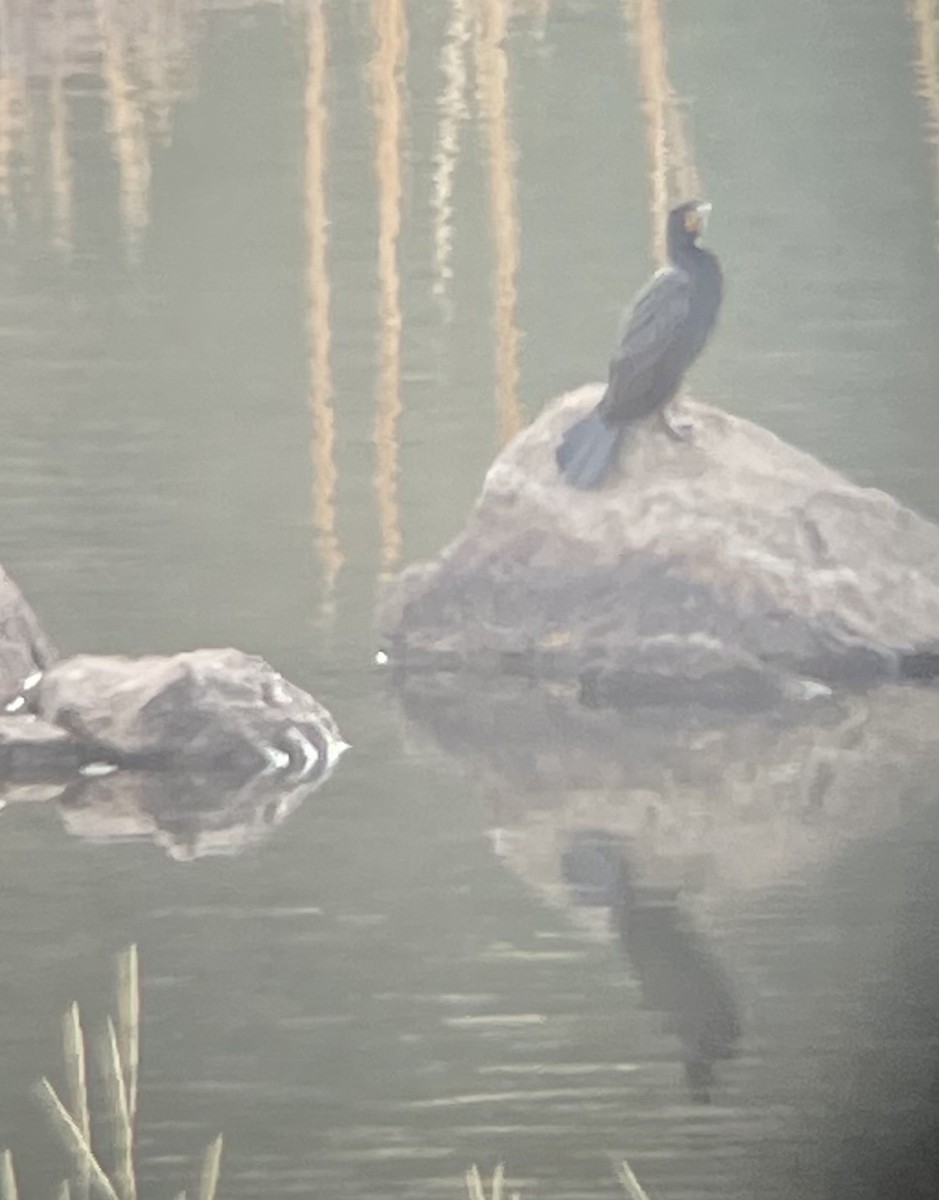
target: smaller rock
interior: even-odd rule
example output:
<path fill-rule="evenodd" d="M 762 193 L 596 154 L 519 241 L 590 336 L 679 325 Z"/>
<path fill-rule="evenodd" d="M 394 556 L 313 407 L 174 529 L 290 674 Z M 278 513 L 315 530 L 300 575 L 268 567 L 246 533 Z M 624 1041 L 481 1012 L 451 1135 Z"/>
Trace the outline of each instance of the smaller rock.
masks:
<path fill-rule="evenodd" d="M 260 658 L 231 648 L 137 658 L 80 655 L 60 662 L 46 672 L 30 700 L 42 717 L 65 729 L 87 748 L 86 758 L 114 762 L 122 766 L 199 769 L 243 777 L 268 771 L 300 780 L 313 780 L 331 767 L 346 746 L 329 712 L 306 692 L 286 681 Z"/>
<path fill-rule="evenodd" d="M 17 698 L 24 679 L 54 661 L 56 654 L 54 647 L 40 626 L 36 616 L 13 580 L 0 565 L 0 708 Z"/>
<path fill-rule="evenodd" d="M 78 769 L 88 758 L 87 752 L 68 732 L 32 715 L 0 715 L 0 779 L 15 779 L 53 777 L 70 773 Z"/>

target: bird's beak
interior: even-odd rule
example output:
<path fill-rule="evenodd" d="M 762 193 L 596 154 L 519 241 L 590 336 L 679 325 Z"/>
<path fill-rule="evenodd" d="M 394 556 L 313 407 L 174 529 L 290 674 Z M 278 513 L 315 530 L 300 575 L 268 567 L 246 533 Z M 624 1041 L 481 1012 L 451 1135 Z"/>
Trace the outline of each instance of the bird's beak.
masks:
<path fill-rule="evenodd" d="M 701 202 L 696 207 L 696 211 L 699 221 L 699 230 L 702 234 L 706 230 L 709 218 L 712 210 L 712 206 L 710 202 Z"/>

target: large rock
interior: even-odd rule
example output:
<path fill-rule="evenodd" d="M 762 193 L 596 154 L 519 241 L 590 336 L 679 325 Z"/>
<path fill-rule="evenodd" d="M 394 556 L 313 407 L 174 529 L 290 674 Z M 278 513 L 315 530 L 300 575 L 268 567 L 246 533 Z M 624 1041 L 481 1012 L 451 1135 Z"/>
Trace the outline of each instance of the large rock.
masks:
<path fill-rule="evenodd" d="M 124 766 L 165 767 L 220 771 L 242 778 L 264 770 L 312 781 L 333 763 L 346 747 L 329 712 L 308 694 L 285 680 L 263 660 L 230 648 L 133 659 L 84 655 L 61 661 L 45 673 L 30 700 L 41 717 L 65 730 L 103 759 Z"/>
<path fill-rule="evenodd" d="M 0 708 L 15 701 L 23 684 L 29 677 L 52 663 L 56 656 L 53 645 L 41 628 L 35 615 L 15 583 L 0 565 Z"/>
<path fill-rule="evenodd" d="M 630 435 L 615 482 L 593 493 L 571 489 L 558 478 L 553 451 L 563 430 L 598 401 L 601 388 L 591 385 L 562 397 L 508 445 L 493 464 L 465 529 L 435 561 L 408 569 L 388 588 L 380 620 L 384 649 L 394 663 L 409 668 L 464 668 L 587 678 L 604 694 L 629 700 L 686 699 L 689 678 L 702 694 L 716 680 L 725 697 L 747 704 L 774 696 L 781 673 L 838 682 L 935 674 L 939 657 L 939 529 L 881 492 L 859 487 L 749 421 L 687 399 L 682 407 L 695 428 L 691 442 L 676 443 L 653 420 Z"/>

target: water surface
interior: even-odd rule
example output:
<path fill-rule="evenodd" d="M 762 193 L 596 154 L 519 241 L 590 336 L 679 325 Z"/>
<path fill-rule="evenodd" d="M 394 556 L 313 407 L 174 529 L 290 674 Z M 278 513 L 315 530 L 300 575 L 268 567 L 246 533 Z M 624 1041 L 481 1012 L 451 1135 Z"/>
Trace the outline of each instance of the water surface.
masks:
<path fill-rule="evenodd" d="M 652 202 L 663 179 L 648 146 L 657 119 L 679 112 L 687 144 L 668 175 L 697 180 L 715 206 L 710 239 L 724 262 L 729 292 L 719 334 L 694 374 L 693 388 L 936 519 L 939 288 L 935 52 L 928 5 L 717 0 L 708 5 L 479 0 L 420 3 L 35 5 L 5 0 L 0 52 L 0 555 L 63 650 L 136 653 L 229 643 L 260 654 L 331 707 L 353 748 L 325 787 L 270 826 L 207 840 L 220 853 L 177 862 L 187 838 L 89 804 L 14 803 L 0 815 L 0 1143 L 12 1145 L 26 1194 L 50 1194 L 60 1170 L 28 1088 L 40 1073 L 59 1070 L 58 1015 L 76 997 L 96 1027 L 109 1004 L 112 953 L 132 940 L 140 946 L 144 1001 L 140 1171 L 148 1195 L 192 1185 L 187 1163 L 218 1130 L 226 1136 L 223 1196 L 458 1195 L 462 1169 L 503 1159 L 528 1196 L 612 1196 L 612 1165 L 624 1155 L 659 1197 L 934 1195 L 936 929 L 935 714 L 926 698 L 853 699 L 810 731 L 755 724 L 727 731 L 678 713 L 629 725 L 545 697 L 397 696 L 371 664 L 373 599 L 385 573 L 436 550 L 458 530 L 499 443 L 560 389 L 603 376 L 620 307 L 653 266 Z M 739 1007 L 738 1056 L 717 1062 L 709 1105 L 688 1094 L 673 1009 L 609 930 L 604 908 L 579 908 L 561 886 L 558 849 L 568 828 L 597 823 L 628 838 L 683 945 L 719 964 Z"/>

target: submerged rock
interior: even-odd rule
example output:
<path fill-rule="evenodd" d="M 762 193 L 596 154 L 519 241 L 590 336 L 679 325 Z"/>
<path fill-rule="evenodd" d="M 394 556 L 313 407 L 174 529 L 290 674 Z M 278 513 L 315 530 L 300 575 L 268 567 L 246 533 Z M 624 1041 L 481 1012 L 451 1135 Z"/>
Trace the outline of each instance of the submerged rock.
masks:
<path fill-rule="evenodd" d="M 263 660 L 232 648 L 137 658 L 82 655 L 61 661 L 44 674 L 31 701 L 41 718 L 63 729 L 100 758 L 123 766 L 168 767 L 219 771 L 243 778 L 266 770 L 299 779 L 316 779 L 347 748 L 329 712 L 306 692 L 286 681 Z"/>
<path fill-rule="evenodd" d="M 689 689 L 748 707 L 783 695 L 793 674 L 838 683 L 934 675 L 939 665 L 939 529 L 883 493 L 860 487 L 751 422 L 694 401 L 683 405 L 695 431 L 689 443 L 675 443 L 653 422 L 638 428 L 627 442 L 616 482 L 592 493 L 571 489 L 559 479 L 553 451 L 563 430 L 596 403 L 602 390 L 593 384 L 562 397 L 507 446 L 493 464 L 466 527 L 435 561 L 407 569 L 388 587 L 380 619 L 384 649 L 394 666 L 410 669 L 463 669 L 561 678 L 586 675 L 612 698 L 685 699 Z"/>
<path fill-rule="evenodd" d="M 33 611 L 12 579 L 0 565 L 0 708 L 16 701 L 25 681 L 52 663 L 56 657 L 55 648 L 41 627 Z"/>

